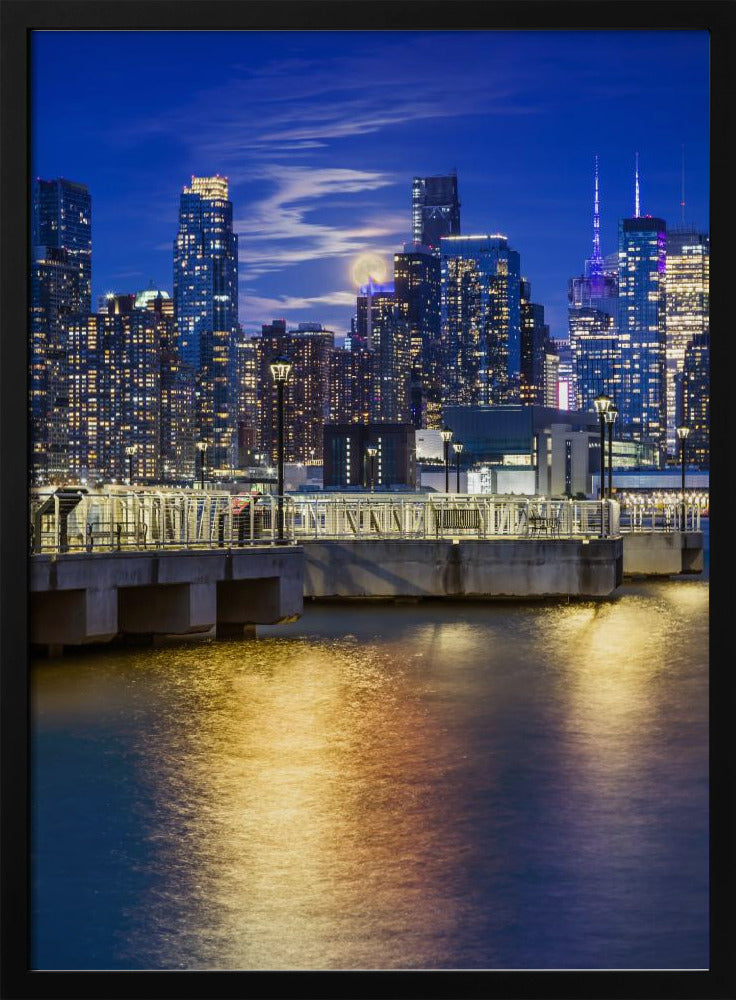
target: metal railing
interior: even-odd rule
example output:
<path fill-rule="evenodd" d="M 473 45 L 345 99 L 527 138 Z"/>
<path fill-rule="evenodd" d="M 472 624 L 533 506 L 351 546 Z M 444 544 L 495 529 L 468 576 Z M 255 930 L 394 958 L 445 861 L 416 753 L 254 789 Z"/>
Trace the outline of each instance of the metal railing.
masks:
<path fill-rule="evenodd" d="M 696 504 L 635 502 L 621 507 L 614 501 L 591 501 L 477 494 L 337 494 L 283 497 L 285 543 L 325 539 L 445 539 L 544 538 L 549 539 L 612 536 L 627 532 L 700 531 L 700 508 Z M 278 544 L 278 498 L 271 495 L 232 495 L 223 491 L 132 489 L 86 490 L 74 486 L 61 489 L 40 489 L 31 491 L 30 549 L 37 553 L 115 551 L 166 548 L 204 549 Z"/>
<path fill-rule="evenodd" d="M 545 498 L 525 498 L 491 495 L 444 495 L 430 494 L 407 496 L 388 494 L 352 494 L 312 497 L 293 497 L 290 510 L 291 526 L 296 540 L 401 538 L 426 540 L 435 539 L 526 537 L 549 538 L 596 537 L 619 534 L 618 503 L 611 501 L 552 500 Z"/>
<path fill-rule="evenodd" d="M 673 532 L 686 531 L 699 532 L 701 528 L 701 508 L 699 504 L 680 500 L 657 500 L 646 498 L 626 500 L 621 505 L 621 529 L 622 533 L 637 532 Z"/>
<path fill-rule="evenodd" d="M 32 490 L 30 500 L 30 550 L 35 553 L 85 552 L 159 549 L 163 548 L 198 549 L 278 544 L 278 499 L 272 495 L 233 496 L 228 493 L 187 490 L 111 490 L 87 491 L 82 488 L 68 487 L 59 490 Z M 284 542 L 294 543 L 290 513 L 291 499 L 284 499 Z"/>

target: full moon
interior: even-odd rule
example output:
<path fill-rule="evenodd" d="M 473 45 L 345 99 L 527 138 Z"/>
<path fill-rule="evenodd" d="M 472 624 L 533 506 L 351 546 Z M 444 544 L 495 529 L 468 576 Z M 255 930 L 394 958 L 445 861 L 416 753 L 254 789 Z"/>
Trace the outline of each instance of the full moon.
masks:
<path fill-rule="evenodd" d="M 379 284 L 384 282 L 387 277 L 387 268 L 385 260 L 377 254 L 373 253 L 363 253 L 355 261 L 352 268 L 352 275 L 354 283 L 358 286 L 367 284 L 369 280 Z"/>

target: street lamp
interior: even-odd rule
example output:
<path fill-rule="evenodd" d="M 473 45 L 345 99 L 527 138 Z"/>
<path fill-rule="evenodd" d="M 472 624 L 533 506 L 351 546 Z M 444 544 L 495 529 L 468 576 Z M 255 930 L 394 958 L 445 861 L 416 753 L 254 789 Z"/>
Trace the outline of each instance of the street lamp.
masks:
<path fill-rule="evenodd" d="M 277 431 L 278 437 L 277 441 L 278 457 L 278 541 L 283 543 L 283 503 L 284 481 L 284 446 L 283 433 L 284 387 L 289 377 L 292 367 L 291 361 L 283 356 L 278 356 L 271 361 L 269 366 L 272 378 L 277 385 Z"/>
<path fill-rule="evenodd" d="M 613 427 L 618 411 L 614 403 L 611 403 L 605 412 L 604 417 L 608 427 L 608 497 L 612 500 L 612 449 Z"/>
<path fill-rule="evenodd" d="M 449 445 L 453 435 L 453 431 L 446 426 L 441 429 L 441 436 L 444 446 L 445 478 L 445 492 L 449 494 Z"/>
<path fill-rule="evenodd" d="M 460 493 L 460 456 L 464 446 L 462 442 L 458 441 L 453 443 L 453 447 L 456 457 L 456 493 Z"/>
<path fill-rule="evenodd" d="M 132 444 L 125 447 L 125 451 L 128 461 L 128 481 L 129 485 L 132 485 L 133 479 L 132 473 L 133 461 L 133 457 L 138 449 L 138 444 Z"/>
<path fill-rule="evenodd" d="M 600 431 L 600 497 L 602 500 L 605 496 L 605 413 L 609 409 L 611 402 L 610 397 L 601 392 L 593 401 L 595 409 L 599 417 Z"/>
<path fill-rule="evenodd" d="M 366 447 L 366 453 L 370 460 L 370 493 L 374 492 L 375 476 L 375 459 L 378 450 L 376 446 L 371 445 Z"/>
<path fill-rule="evenodd" d="M 205 452 L 208 446 L 207 442 L 201 441 L 197 441 L 195 445 L 200 454 L 200 476 L 201 490 L 204 491 L 205 487 Z"/>
<path fill-rule="evenodd" d="M 685 528 L 686 509 L 685 502 L 685 480 L 686 458 L 686 441 L 691 429 L 685 425 L 677 427 L 676 432 L 680 442 L 681 460 L 681 483 L 683 502 L 682 506 L 683 520 L 683 531 Z"/>

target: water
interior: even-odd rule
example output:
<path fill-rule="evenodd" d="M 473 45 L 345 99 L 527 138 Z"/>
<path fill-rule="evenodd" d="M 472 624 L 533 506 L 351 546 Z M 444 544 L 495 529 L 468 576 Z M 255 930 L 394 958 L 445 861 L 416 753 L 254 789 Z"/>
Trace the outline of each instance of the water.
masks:
<path fill-rule="evenodd" d="M 260 630 L 258 641 L 222 642 L 198 639 L 138 650 L 104 649 L 33 665 L 33 967 L 47 969 L 707 968 L 708 962 L 708 774 L 707 581 L 693 579 L 625 584 L 611 600 L 565 604 L 435 603 L 401 606 L 314 606 L 294 625 Z"/>

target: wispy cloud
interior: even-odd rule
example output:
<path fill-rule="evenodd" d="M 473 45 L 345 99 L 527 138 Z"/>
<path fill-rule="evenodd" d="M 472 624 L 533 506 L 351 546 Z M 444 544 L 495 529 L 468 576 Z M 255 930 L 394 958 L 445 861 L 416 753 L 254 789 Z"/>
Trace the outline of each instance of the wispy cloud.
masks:
<path fill-rule="evenodd" d="M 290 296 L 270 297 L 253 296 L 246 294 L 244 299 L 249 315 L 258 314 L 278 315 L 282 312 L 292 312 L 310 309 L 316 306 L 345 306 L 354 307 L 356 303 L 356 294 L 344 291 L 334 291 L 311 297 Z"/>
<path fill-rule="evenodd" d="M 370 195 L 408 180 L 383 170 L 366 167 L 365 148 L 358 153 L 354 141 L 392 129 L 399 144 L 403 141 L 399 128 L 418 121 L 488 114 L 528 114 L 532 109 L 524 95 L 528 68 L 512 63 L 499 37 L 493 72 L 489 72 L 488 51 L 451 32 L 440 50 L 436 38 L 407 32 L 379 38 L 367 32 L 364 39 L 346 46 L 345 55 L 328 59 L 292 54 L 264 64 L 246 59 L 234 66 L 228 84 L 201 91 L 184 106 L 139 121 L 125 132 L 118 130 L 114 141 L 141 142 L 165 138 L 188 145 L 191 169 L 227 174 L 237 215 L 233 225 L 240 238 L 241 274 L 249 282 L 319 259 L 349 257 L 365 251 L 388 252 L 410 235 L 408 211 L 389 217 L 381 198 Z"/>
<path fill-rule="evenodd" d="M 247 215 L 237 218 L 234 227 L 241 237 L 241 259 L 245 267 L 245 276 L 249 280 L 262 274 L 304 261 L 347 256 L 361 251 L 367 246 L 396 235 L 394 228 L 384 221 L 377 223 L 363 217 L 359 223 L 346 226 L 327 223 L 320 209 L 336 195 L 356 194 L 378 190 L 393 183 L 393 178 L 387 174 L 338 168 L 322 168 L 273 165 L 260 171 L 274 186 L 272 193 L 249 207 Z"/>

